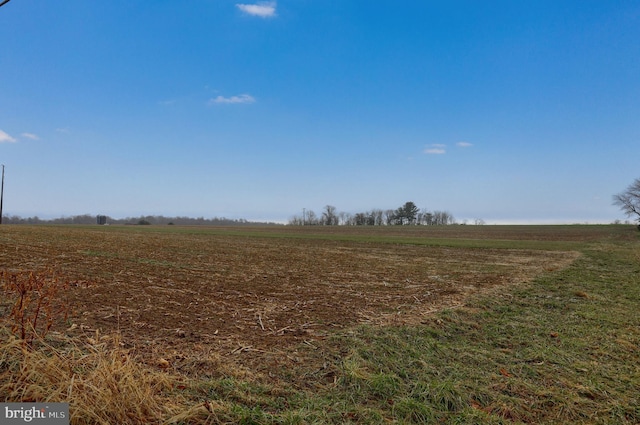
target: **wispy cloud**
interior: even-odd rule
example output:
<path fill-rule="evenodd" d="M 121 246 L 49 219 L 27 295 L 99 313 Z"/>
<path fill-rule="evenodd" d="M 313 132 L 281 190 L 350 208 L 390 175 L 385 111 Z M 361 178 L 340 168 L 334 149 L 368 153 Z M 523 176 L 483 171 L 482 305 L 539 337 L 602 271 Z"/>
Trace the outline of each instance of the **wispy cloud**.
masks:
<path fill-rule="evenodd" d="M 210 100 L 208 104 L 248 104 L 253 103 L 257 100 L 255 98 L 247 94 L 240 94 L 242 95 L 228 97 L 218 96 Z"/>
<path fill-rule="evenodd" d="M 257 16 L 263 18 L 268 18 L 276 16 L 276 1 L 269 1 L 267 2 L 259 2 L 255 4 L 236 4 L 236 6 L 245 13 L 253 16 Z"/>
<path fill-rule="evenodd" d="M 468 142 L 462 141 L 457 143 L 456 142 L 456 146 L 464 148 L 473 146 L 473 144 Z"/>
<path fill-rule="evenodd" d="M 21 137 L 32 140 L 40 140 L 39 136 L 38 136 L 35 134 L 26 132 L 21 134 Z"/>
<path fill-rule="evenodd" d="M 1 130 L 0 131 L 0 143 L 14 143 L 18 141 L 5 132 Z"/>
<path fill-rule="evenodd" d="M 423 151 L 423 153 L 431 155 L 437 155 L 446 154 L 446 145 L 442 144 L 429 144 Z"/>

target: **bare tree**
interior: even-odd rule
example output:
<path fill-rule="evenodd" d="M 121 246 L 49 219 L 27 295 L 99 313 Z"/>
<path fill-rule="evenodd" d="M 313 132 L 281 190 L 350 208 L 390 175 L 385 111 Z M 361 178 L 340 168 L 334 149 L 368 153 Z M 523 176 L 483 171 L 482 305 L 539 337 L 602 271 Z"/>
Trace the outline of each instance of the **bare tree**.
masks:
<path fill-rule="evenodd" d="M 317 216 L 315 212 L 313 210 L 309 210 L 306 213 L 305 225 L 318 225 L 320 221 Z"/>
<path fill-rule="evenodd" d="M 342 211 L 338 213 L 338 218 L 340 226 L 341 225 L 347 225 L 349 224 L 350 214 Z"/>
<path fill-rule="evenodd" d="M 338 216 L 336 212 L 336 207 L 330 205 L 326 205 L 322 214 L 322 218 L 321 221 L 323 225 L 338 225 L 339 221 Z"/>
<path fill-rule="evenodd" d="M 303 225 L 303 221 L 302 217 L 298 216 L 294 216 L 290 218 L 288 222 L 289 225 Z"/>
<path fill-rule="evenodd" d="M 366 225 L 367 223 L 367 215 L 368 214 L 360 212 L 362 213 L 356 213 L 354 216 L 355 225 Z"/>
<path fill-rule="evenodd" d="M 371 215 L 373 219 L 373 224 L 378 226 L 384 224 L 383 215 L 384 215 L 384 211 L 380 209 L 374 209 L 371 211 Z"/>
<path fill-rule="evenodd" d="M 452 214 L 446 211 L 430 211 L 426 209 L 420 209 L 412 202 L 408 202 L 394 210 L 390 209 L 384 210 L 375 208 L 371 210 L 357 213 L 350 213 L 342 211 L 337 211 L 336 207 L 329 205 L 325 206 L 320 216 L 311 210 L 303 209 L 303 216 L 294 216 L 289 220 L 289 224 L 300 225 L 343 225 L 352 226 L 356 225 L 360 226 L 405 225 L 448 225 L 455 224 L 455 220 Z M 476 219 L 474 223 L 478 225 L 484 224 L 484 220 L 480 219 Z"/>
<path fill-rule="evenodd" d="M 434 223 L 434 216 L 432 212 L 425 210 L 423 210 L 422 215 L 422 223 L 426 225 L 433 225 Z"/>
<path fill-rule="evenodd" d="M 454 219 L 453 215 L 446 211 L 437 211 L 437 210 L 433 212 L 433 224 L 436 225 L 445 225 L 454 224 Z"/>
<path fill-rule="evenodd" d="M 366 215 L 366 225 L 374 226 L 375 224 L 375 216 L 373 212 L 374 211 L 369 211 L 365 213 Z"/>
<path fill-rule="evenodd" d="M 391 209 L 388 209 L 384 211 L 384 221 L 385 225 L 392 225 L 395 218 L 395 211 Z"/>
<path fill-rule="evenodd" d="M 637 178 L 625 191 L 613 196 L 613 204 L 620 207 L 627 216 L 637 216 L 636 219 L 638 221 L 639 229 L 640 231 L 640 178 Z"/>

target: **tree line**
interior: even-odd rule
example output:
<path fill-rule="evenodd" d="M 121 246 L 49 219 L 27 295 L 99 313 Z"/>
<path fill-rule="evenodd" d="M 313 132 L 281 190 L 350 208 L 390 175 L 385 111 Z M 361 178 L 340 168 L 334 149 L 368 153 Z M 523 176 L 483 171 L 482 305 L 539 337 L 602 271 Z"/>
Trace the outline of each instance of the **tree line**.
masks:
<path fill-rule="evenodd" d="M 200 217 L 196 218 L 180 216 L 176 217 L 167 217 L 160 215 L 151 215 L 118 219 L 102 215 L 97 216 L 88 214 L 50 219 L 42 219 L 37 216 L 24 218 L 16 215 L 10 216 L 4 216 L 2 222 L 8 224 L 81 224 L 85 225 L 94 224 L 143 225 L 194 225 L 217 226 L 258 225 L 272 225 L 277 223 L 265 222 L 253 222 L 243 219 L 232 219 L 221 217 L 208 218 Z M 99 219 L 103 216 L 103 220 Z"/>
<path fill-rule="evenodd" d="M 330 205 L 326 205 L 320 214 L 316 214 L 313 210 L 303 210 L 303 214 L 294 216 L 288 221 L 289 225 L 351 225 L 355 226 L 364 225 L 374 226 L 391 225 L 448 225 L 455 224 L 455 220 L 452 214 L 446 211 L 432 211 L 418 208 L 413 202 L 409 201 L 397 209 L 373 209 L 369 211 L 354 213 L 342 212 L 338 212 L 335 206 Z"/>

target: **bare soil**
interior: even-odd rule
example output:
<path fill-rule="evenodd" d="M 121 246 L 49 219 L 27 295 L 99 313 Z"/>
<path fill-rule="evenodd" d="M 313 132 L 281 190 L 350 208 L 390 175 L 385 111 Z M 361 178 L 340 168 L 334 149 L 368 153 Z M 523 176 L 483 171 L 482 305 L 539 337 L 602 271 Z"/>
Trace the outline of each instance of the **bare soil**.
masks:
<path fill-rule="evenodd" d="M 333 331 L 364 323 L 379 325 L 419 323 L 434 311 L 462 304 L 468 296 L 492 289 L 525 282 L 539 274 L 565 267 L 578 256 L 575 252 L 555 251 L 435 247 L 294 237 L 264 238 L 248 232 L 246 236 L 188 229 L 156 232 L 135 228 L 49 227 L 3 226 L 0 236 L 0 263 L 3 268 L 26 270 L 52 269 L 74 283 L 67 299 L 74 308 L 66 334 L 77 336 L 91 336 L 96 330 L 104 334 L 120 332 L 128 345 L 142 352 L 174 353 L 206 349 L 223 355 L 243 353 L 271 353 L 295 360 L 295 347 L 325 338 Z"/>

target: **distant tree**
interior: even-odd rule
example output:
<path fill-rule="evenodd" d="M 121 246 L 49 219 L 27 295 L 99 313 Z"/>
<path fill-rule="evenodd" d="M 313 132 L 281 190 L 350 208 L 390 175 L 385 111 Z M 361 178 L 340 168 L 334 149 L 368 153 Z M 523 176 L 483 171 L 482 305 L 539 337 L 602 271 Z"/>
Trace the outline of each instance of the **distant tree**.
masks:
<path fill-rule="evenodd" d="M 640 178 L 637 178 L 625 191 L 613 196 L 613 204 L 620 207 L 627 216 L 637 216 L 636 219 L 638 223 L 638 228 L 640 231 Z"/>
<path fill-rule="evenodd" d="M 351 214 L 350 214 L 346 212 L 339 212 L 338 214 L 339 220 L 339 224 L 344 225 L 349 225 L 350 223 L 351 218 Z"/>
<path fill-rule="evenodd" d="M 375 225 L 379 226 L 384 224 L 383 215 L 384 217 L 384 211 L 380 209 L 373 209 L 371 212 L 371 216 L 373 220 L 373 225 Z"/>
<path fill-rule="evenodd" d="M 406 218 L 405 218 L 403 209 L 401 207 L 395 210 L 394 209 L 393 218 L 393 224 L 397 225 L 401 225 L 405 224 L 405 222 Z"/>
<path fill-rule="evenodd" d="M 420 210 L 414 203 L 409 201 L 395 210 L 391 209 L 384 210 L 375 208 L 371 210 L 352 214 L 347 212 L 342 211 L 338 212 L 334 206 L 330 205 L 325 206 L 320 216 L 317 216 L 314 211 L 304 209 L 302 217 L 296 216 L 290 218 L 288 224 L 293 225 L 333 225 L 362 226 L 401 225 L 445 225 L 456 224 L 453 215 L 446 211 L 429 211 L 425 209 Z M 476 219 L 475 224 L 484 224 L 483 219 Z M 239 220 L 238 223 L 249 223 L 245 220 Z"/>
<path fill-rule="evenodd" d="M 73 217 L 72 218 L 72 224 L 94 224 L 95 222 L 95 218 L 93 215 L 87 214 L 83 214 L 85 215 L 77 215 Z"/>
<path fill-rule="evenodd" d="M 383 212 L 384 222 L 385 225 L 392 225 L 395 219 L 395 211 L 390 209 L 388 209 Z"/>
<path fill-rule="evenodd" d="M 415 224 L 418 212 L 419 212 L 419 208 L 412 202 L 407 202 L 404 206 L 405 215 L 410 225 L 411 224 Z"/>
<path fill-rule="evenodd" d="M 194 218 L 181 216 L 177 217 L 152 216 L 130 217 L 119 219 L 105 216 L 108 223 L 113 224 L 129 224 L 127 225 L 137 224 L 143 221 L 149 224 L 158 225 L 172 224 L 177 225 L 214 225 L 218 226 L 259 225 L 278 225 L 281 223 L 265 222 L 252 222 L 245 219 L 230 219 L 222 217 L 220 218 L 216 217 L 208 219 L 202 217 Z M 84 214 L 43 220 L 36 216 L 25 218 L 15 215 L 6 218 L 8 224 L 67 224 L 71 225 L 86 224 L 96 224 L 96 216 L 89 214 Z"/>
<path fill-rule="evenodd" d="M 335 225 L 339 224 L 339 220 L 338 216 L 336 212 L 336 206 L 326 205 L 322 214 L 322 218 L 321 221 L 323 225 Z"/>
<path fill-rule="evenodd" d="M 444 224 L 451 225 L 456 224 L 455 218 L 454 217 L 451 213 L 447 212 L 446 211 L 447 218 L 447 222 Z"/>
<path fill-rule="evenodd" d="M 415 224 L 417 216 L 419 209 L 413 202 L 409 201 L 395 211 L 395 218 L 396 224 L 402 225 L 407 224 Z"/>
<path fill-rule="evenodd" d="M 445 211 L 437 211 L 437 210 L 433 212 L 433 225 L 445 225 L 454 224 L 454 218 L 449 212 Z"/>
<path fill-rule="evenodd" d="M 11 224 L 22 224 L 24 223 L 24 219 L 19 216 L 15 215 L 11 215 L 13 216 L 7 217 L 5 215 L 4 219 L 6 223 Z"/>
<path fill-rule="evenodd" d="M 426 209 L 422 209 L 417 213 L 416 223 L 422 225 L 429 225 L 430 212 Z"/>
<path fill-rule="evenodd" d="M 422 217 L 422 222 L 426 225 L 433 225 L 434 223 L 434 218 L 433 213 L 428 211 L 424 211 Z"/>
<path fill-rule="evenodd" d="M 317 225 L 319 224 L 319 220 L 316 214 L 313 210 L 310 210 L 306 212 L 306 216 L 304 221 L 305 225 Z"/>
<path fill-rule="evenodd" d="M 367 217 L 366 213 L 364 213 L 360 212 L 362 213 L 357 213 L 354 215 L 354 219 L 355 225 L 359 225 L 359 226 L 368 224 L 367 223 Z"/>
<path fill-rule="evenodd" d="M 301 217 L 299 216 L 294 216 L 290 218 L 288 222 L 289 225 L 303 225 L 303 221 Z"/>
<path fill-rule="evenodd" d="M 375 215 L 373 211 L 369 211 L 365 213 L 366 217 L 366 225 L 373 226 L 374 226 L 376 222 Z"/>

